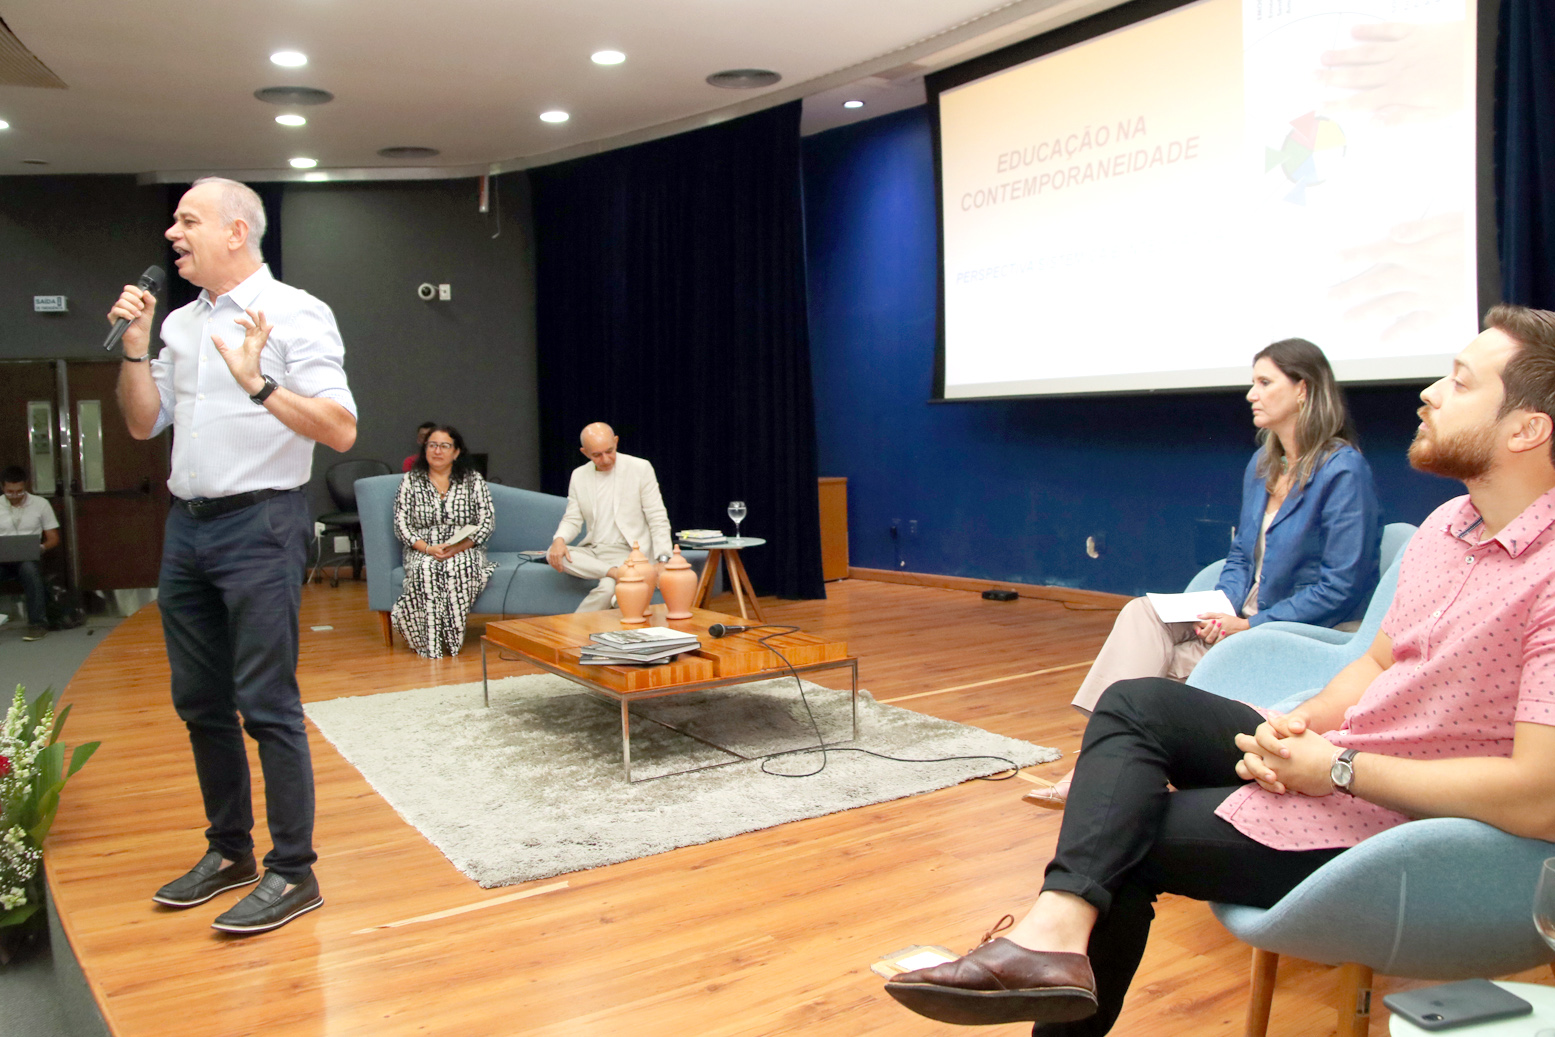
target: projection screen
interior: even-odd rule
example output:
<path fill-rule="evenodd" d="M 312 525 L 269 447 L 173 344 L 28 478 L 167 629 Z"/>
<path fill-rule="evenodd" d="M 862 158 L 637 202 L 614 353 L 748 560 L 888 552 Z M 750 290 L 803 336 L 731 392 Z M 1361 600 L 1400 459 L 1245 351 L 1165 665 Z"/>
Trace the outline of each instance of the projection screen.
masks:
<path fill-rule="evenodd" d="M 1251 355 L 1270 341 L 1300 335 L 1323 347 L 1342 381 L 1392 381 L 1439 376 L 1449 358 L 1477 332 L 1475 9 L 1468 0 L 1199 0 L 936 93 L 942 245 L 941 395 L 946 399 L 1222 387 L 1246 384 Z"/>

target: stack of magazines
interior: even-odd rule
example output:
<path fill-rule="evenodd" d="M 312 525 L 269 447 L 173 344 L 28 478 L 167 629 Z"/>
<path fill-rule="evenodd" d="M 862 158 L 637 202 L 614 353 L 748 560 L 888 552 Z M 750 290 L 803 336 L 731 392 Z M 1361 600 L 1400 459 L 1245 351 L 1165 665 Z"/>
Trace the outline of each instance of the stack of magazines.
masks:
<path fill-rule="evenodd" d="M 727 539 L 719 530 L 697 529 L 689 529 L 677 532 L 676 537 L 681 544 L 693 548 L 715 546 L 723 543 Z"/>
<path fill-rule="evenodd" d="M 695 650 L 701 643 L 695 634 L 662 627 L 646 627 L 641 629 L 608 631 L 593 634 L 589 645 L 583 647 L 579 661 L 582 665 L 621 665 L 636 664 L 655 665 L 667 663 L 680 653 Z"/>

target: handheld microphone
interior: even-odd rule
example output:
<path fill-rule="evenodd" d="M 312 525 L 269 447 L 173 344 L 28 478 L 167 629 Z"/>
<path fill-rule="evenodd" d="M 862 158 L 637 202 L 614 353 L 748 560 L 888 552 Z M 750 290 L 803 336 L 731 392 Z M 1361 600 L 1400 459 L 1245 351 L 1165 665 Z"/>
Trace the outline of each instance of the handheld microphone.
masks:
<path fill-rule="evenodd" d="M 709 634 L 714 638 L 721 638 L 730 634 L 743 632 L 754 629 L 758 629 L 760 627 L 749 625 L 728 625 L 714 623 L 709 628 Z"/>
<path fill-rule="evenodd" d="M 146 269 L 137 282 L 137 287 L 155 294 L 160 293 L 166 275 L 161 267 L 154 265 Z M 123 317 L 116 321 L 104 342 L 104 350 L 111 350 L 118 344 L 131 322 Z"/>

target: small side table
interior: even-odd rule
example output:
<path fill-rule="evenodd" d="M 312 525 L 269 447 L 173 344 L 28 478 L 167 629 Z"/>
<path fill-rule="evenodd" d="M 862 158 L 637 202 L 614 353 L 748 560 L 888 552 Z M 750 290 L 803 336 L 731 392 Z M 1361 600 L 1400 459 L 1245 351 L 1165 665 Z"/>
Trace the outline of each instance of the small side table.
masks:
<path fill-rule="evenodd" d="M 708 554 L 692 604 L 692 608 L 705 608 L 721 562 L 727 565 L 729 581 L 736 596 L 741 617 L 764 623 L 765 618 L 740 557 L 740 549 L 761 546 L 766 543 L 766 539 L 751 537 L 728 538 L 717 544 L 695 544 L 696 549 L 705 549 Z M 693 545 L 682 544 L 683 548 Z"/>
<path fill-rule="evenodd" d="M 1532 1014 L 1515 1018 L 1457 1027 L 1444 1031 L 1427 1031 L 1396 1014 L 1389 1016 L 1389 1032 L 1392 1037 L 1433 1037 L 1437 1034 L 1468 1035 L 1475 1037 L 1534 1037 L 1545 1034 L 1555 1035 L 1555 987 L 1539 984 L 1495 981 L 1497 985 L 1529 1002 L 1533 1007 Z"/>

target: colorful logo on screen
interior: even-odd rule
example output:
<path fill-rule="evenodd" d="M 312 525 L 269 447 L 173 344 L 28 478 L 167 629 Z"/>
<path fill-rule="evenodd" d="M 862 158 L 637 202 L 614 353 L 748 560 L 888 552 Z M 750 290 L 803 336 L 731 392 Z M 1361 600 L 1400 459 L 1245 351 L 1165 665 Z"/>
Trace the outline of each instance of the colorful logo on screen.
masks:
<path fill-rule="evenodd" d="M 1346 139 L 1342 128 L 1332 120 L 1310 112 L 1290 122 L 1291 128 L 1280 149 L 1265 148 L 1265 170 L 1267 174 L 1278 167 L 1293 186 L 1285 196 L 1285 201 L 1305 206 L 1307 189 L 1321 184 L 1331 177 L 1345 155 Z"/>

